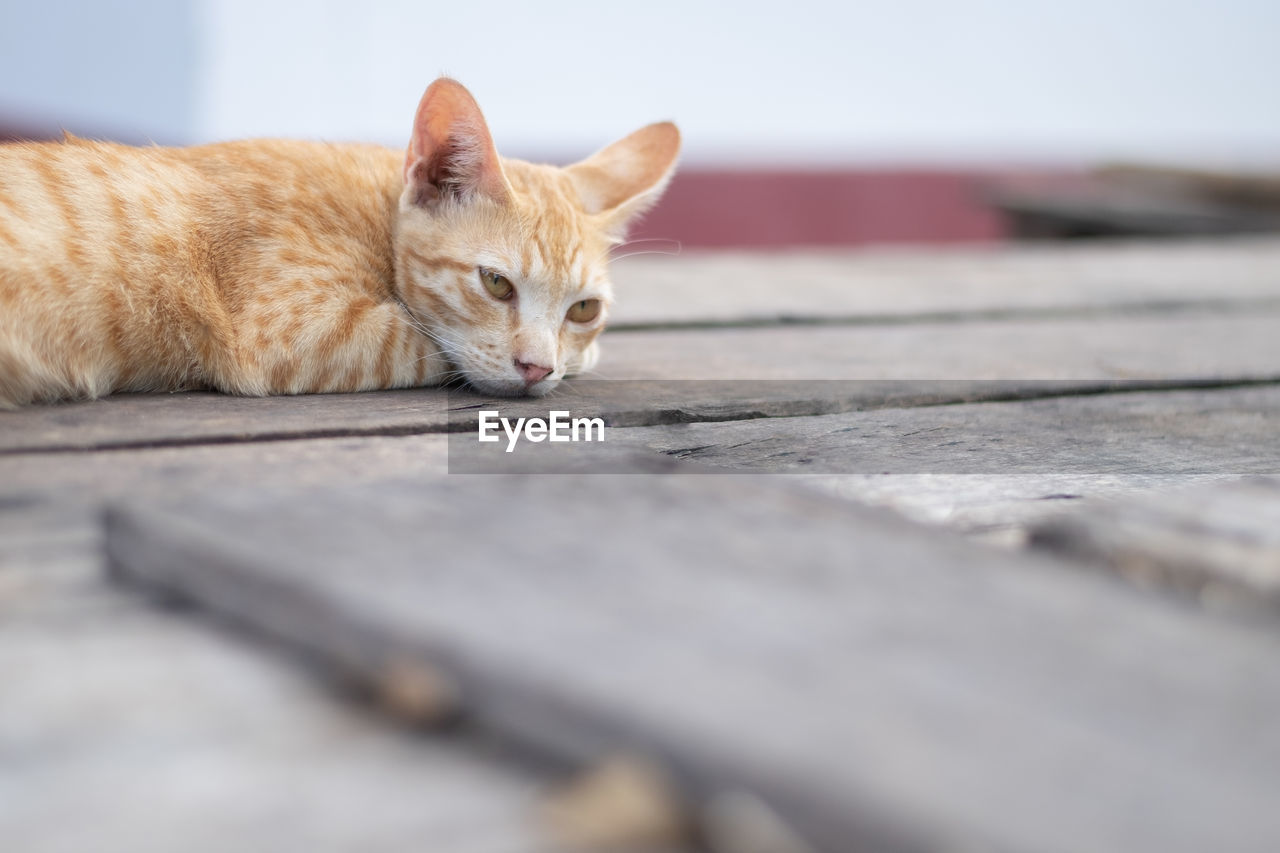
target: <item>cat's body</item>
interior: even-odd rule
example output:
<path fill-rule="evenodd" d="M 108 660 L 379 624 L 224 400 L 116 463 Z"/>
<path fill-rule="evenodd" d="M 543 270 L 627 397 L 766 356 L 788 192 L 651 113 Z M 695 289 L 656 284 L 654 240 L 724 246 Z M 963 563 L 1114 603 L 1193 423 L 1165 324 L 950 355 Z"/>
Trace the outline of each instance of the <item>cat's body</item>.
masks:
<path fill-rule="evenodd" d="M 0 146 L 0 406 L 134 390 L 212 389 L 247 395 L 361 390 L 435 384 L 456 376 L 492 393 L 546 393 L 564 374 L 590 367 L 611 296 L 606 270 L 608 249 L 620 239 L 627 220 L 657 197 L 672 169 L 679 139 L 672 124 L 651 125 L 568 170 L 499 159 L 478 109 L 461 85 L 441 79 L 424 94 L 407 154 L 373 146 L 267 141 L 225 143 L 182 149 L 138 148 L 78 140 Z"/>
<path fill-rule="evenodd" d="M 240 394 L 342 391 L 421 384 L 440 379 L 447 367 L 431 354 L 439 349 L 405 320 L 395 298 L 392 231 L 399 194 L 400 157 L 390 150 L 284 142 L 235 143 L 188 149 L 144 149 L 70 140 L 64 143 L 0 148 L 0 368 L 0 386 L 14 402 L 53 397 L 90 397 L 117 390 L 156 390 L 209 387 Z"/>

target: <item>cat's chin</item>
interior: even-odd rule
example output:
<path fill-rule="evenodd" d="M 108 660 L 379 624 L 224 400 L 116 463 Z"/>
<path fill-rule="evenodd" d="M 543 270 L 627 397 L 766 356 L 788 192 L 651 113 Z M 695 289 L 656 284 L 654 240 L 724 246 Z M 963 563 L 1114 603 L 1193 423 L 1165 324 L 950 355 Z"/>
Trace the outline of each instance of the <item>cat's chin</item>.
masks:
<path fill-rule="evenodd" d="M 506 380 L 472 379 L 468 378 L 468 383 L 473 390 L 486 394 L 507 397 L 530 397 L 535 398 L 545 396 L 558 386 L 560 379 L 540 381 L 529 387 L 517 380 Z"/>

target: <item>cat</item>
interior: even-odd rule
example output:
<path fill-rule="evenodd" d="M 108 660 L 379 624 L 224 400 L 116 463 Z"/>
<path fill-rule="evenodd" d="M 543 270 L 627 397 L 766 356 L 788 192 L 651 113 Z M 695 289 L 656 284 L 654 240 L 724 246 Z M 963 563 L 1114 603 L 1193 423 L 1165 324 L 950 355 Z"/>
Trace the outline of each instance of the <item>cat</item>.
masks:
<path fill-rule="evenodd" d="M 429 85 L 415 112 L 407 153 L 370 145 L 258 140 L 178 148 L 137 148 L 70 137 L 60 142 L 0 144 L 0 407 L 129 391 L 208 389 L 242 395 L 344 392 L 463 382 L 494 395 L 543 395 L 568 374 L 592 369 L 613 296 L 606 267 L 610 249 L 624 240 L 628 224 L 655 202 L 673 175 L 681 136 L 670 121 L 646 126 L 568 168 L 540 165 L 499 157 L 477 102 L 459 82 L 443 77 Z"/>

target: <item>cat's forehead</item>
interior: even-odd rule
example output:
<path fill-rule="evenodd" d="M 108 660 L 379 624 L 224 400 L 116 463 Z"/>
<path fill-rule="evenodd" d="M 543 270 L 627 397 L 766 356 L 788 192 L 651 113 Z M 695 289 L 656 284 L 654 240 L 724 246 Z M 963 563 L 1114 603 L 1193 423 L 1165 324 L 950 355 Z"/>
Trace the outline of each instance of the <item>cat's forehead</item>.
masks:
<path fill-rule="evenodd" d="M 543 277 L 555 280 L 568 281 L 588 276 L 604 268 L 611 243 L 583 209 L 574 185 L 562 170 L 548 166 L 537 166 L 516 161 L 508 163 L 507 174 L 524 227 L 521 265 L 529 275 L 536 270 Z"/>

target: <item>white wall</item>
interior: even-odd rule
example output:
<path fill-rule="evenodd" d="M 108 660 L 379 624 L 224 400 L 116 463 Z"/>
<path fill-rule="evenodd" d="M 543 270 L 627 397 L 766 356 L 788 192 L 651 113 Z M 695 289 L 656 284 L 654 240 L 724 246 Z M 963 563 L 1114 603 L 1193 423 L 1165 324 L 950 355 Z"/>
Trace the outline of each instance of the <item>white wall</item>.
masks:
<path fill-rule="evenodd" d="M 0 0 L 0 125 L 19 124 L 34 131 L 55 132 L 61 125 L 72 131 L 101 134 L 138 142 L 149 138 L 164 142 L 186 140 L 199 121 L 199 104 L 193 97 L 203 65 L 203 43 L 196 29 L 193 3 L 186 0 L 130 0 L 126 2 L 95 2 L 91 0 Z"/>
<path fill-rule="evenodd" d="M 441 2 L 430 0 L 180 0 L 107 4 L 65 1 L 53 4 L 5 2 L 0 24 L 0 105 L 33 104 L 59 119 L 195 140 L 273 134 L 404 143 L 413 107 L 426 84 L 441 71 L 454 75 L 476 92 L 504 153 L 578 156 L 647 121 L 670 117 L 681 122 L 690 161 L 832 161 L 1083 160 L 1116 156 L 1280 162 L 1280 1 L 992 0 L 855 3 L 806 0 L 725 3 L 661 0 L 612 5 L 593 0 Z M 37 83 L 14 85 L 13 70 L 32 80 L 32 55 L 56 58 L 62 71 Z M 95 11 L 102 5 L 150 9 L 120 28 Z M 169 39 L 149 39 L 166 26 L 176 33 Z"/>

